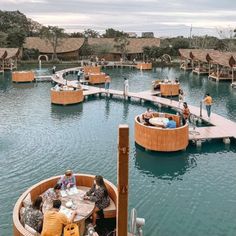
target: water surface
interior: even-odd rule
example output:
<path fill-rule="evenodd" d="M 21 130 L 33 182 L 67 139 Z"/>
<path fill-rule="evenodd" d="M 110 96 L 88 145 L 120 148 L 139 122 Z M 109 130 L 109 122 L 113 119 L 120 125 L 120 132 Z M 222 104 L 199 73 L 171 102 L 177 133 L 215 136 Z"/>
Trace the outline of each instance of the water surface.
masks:
<path fill-rule="evenodd" d="M 174 153 L 162 153 L 146 152 L 134 143 L 134 117 L 145 110 L 147 106 L 158 109 L 155 105 L 148 103 L 130 102 L 119 99 L 97 98 L 90 98 L 82 104 L 70 106 L 56 106 L 50 104 L 50 83 L 26 84 L 11 84 L 10 74 L 5 73 L 4 77 L 0 74 L 0 171 L 1 175 L 0 190 L 0 235 L 6 236 L 12 234 L 12 210 L 15 203 L 23 191 L 32 185 L 46 178 L 63 173 L 66 169 L 71 168 L 76 172 L 96 174 L 100 174 L 114 183 L 116 182 L 117 139 L 118 125 L 122 123 L 129 123 L 130 131 L 130 185 L 129 208 L 135 207 L 138 211 L 138 216 L 146 218 L 146 224 L 143 228 L 145 235 L 178 236 L 188 235 L 195 236 L 213 235 L 218 236 L 234 236 L 236 232 L 236 171 L 236 153 L 235 142 L 225 146 L 221 140 L 204 142 L 202 148 L 198 149 L 194 145 L 190 145 L 186 151 Z M 111 88 L 123 89 L 123 76 L 129 77 L 130 91 L 141 91 L 150 89 L 150 83 L 155 78 L 162 78 L 168 76 L 172 78 L 178 77 L 186 94 L 186 100 L 193 105 L 198 105 L 206 91 L 211 93 L 214 100 L 213 111 L 235 121 L 236 113 L 236 90 L 232 90 L 229 83 L 224 82 L 218 84 L 204 77 L 200 77 L 171 68 L 159 68 L 150 72 L 141 72 L 136 70 L 120 69 L 109 70 L 112 80 Z"/>

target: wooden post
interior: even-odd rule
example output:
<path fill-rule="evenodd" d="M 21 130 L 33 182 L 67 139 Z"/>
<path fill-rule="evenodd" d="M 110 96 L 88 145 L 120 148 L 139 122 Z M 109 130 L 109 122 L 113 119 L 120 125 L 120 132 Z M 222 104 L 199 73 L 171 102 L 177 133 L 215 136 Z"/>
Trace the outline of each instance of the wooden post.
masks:
<path fill-rule="evenodd" d="M 118 189 L 117 210 L 116 222 L 117 232 L 116 236 L 127 236 L 128 234 L 128 181 L 129 159 L 129 129 L 128 125 L 119 125 L 119 130 L 118 151 L 117 172 Z"/>
<path fill-rule="evenodd" d="M 234 67 L 232 67 L 232 84 L 234 81 Z"/>

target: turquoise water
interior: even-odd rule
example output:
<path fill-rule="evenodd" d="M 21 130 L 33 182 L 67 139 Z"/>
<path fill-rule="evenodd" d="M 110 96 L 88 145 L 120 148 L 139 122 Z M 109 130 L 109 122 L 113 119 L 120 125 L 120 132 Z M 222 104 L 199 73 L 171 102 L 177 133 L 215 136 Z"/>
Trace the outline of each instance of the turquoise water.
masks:
<path fill-rule="evenodd" d="M 120 99 L 90 98 L 82 104 L 64 107 L 51 105 L 50 100 L 50 83 L 26 84 L 11 84 L 10 74 L 5 73 L 4 78 L 0 74 L 0 102 L 1 106 L 0 117 L 0 171 L 1 175 L 0 190 L 0 236 L 12 235 L 12 209 L 20 194 L 33 184 L 51 176 L 62 174 L 65 169 L 71 168 L 76 172 L 100 174 L 116 184 L 117 137 L 118 125 L 122 123 L 128 123 L 130 128 L 130 185 L 129 208 L 136 207 L 139 216 L 146 218 L 146 224 L 143 228 L 145 235 L 178 236 L 189 235 L 194 236 L 215 235 L 219 236 L 223 235 L 232 236 L 236 235 L 236 181 L 236 146 L 234 141 L 229 145 L 224 145 L 221 140 L 205 142 L 200 150 L 191 144 L 186 151 L 168 154 L 162 153 L 147 152 L 134 144 L 134 116 L 146 110 L 147 105 L 157 109 L 154 104 L 146 103 L 142 104 L 137 101 L 126 102 Z M 229 83 L 222 83 L 218 84 L 203 77 L 194 76 L 190 73 L 185 73 L 173 68 L 158 68 L 156 72 L 142 72 L 128 69 L 124 70 L 114 69 L 109 70 L 112 80 L 111 88 L 122 89 L 124 76 L 129 78 L 131 91 L 140 91 L 150 89 L 150 83 L 153 79 L 168 76 L 172 78 L 178 77 L 184 90 L 187 94 L 186 99 L 190 104 L 198 105 L 205 92 L 209 91 L 213 96 L 214 102 L 213 111 L 226 117 L 236 121 L 236 90 L 232 90 Z"/>

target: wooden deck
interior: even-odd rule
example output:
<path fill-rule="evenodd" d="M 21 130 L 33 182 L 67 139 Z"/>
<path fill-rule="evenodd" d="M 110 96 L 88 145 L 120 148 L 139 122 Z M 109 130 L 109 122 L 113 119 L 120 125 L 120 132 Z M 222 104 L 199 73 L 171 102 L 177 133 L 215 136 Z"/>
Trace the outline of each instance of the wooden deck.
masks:
<path fill-rule="evenodd" d="M 40 76 L 35 76 L 36 83 L 37 82 L 48 82 L 52 81 L 52 75 L 42 75 Z"/>
<path fill-rule="evenodd" d="M 232 82 L 234 83 L 231 83 L 231 86 L 234 88 L 236 88 L 236 82 Z"/>
<path fill-rule="evenodd" d="M 208 78 L 216 81 L 232 81 L 232 77 L 225 77 L 213 75 L 212 74 L 208 76 Z"/>
<path fill-rule="evenodd" d="M 189 105 L 189 107 L 191 114 L 211 124 L 213 126 L 201 127 L 196 127 L 195 130 L 189 130 L 189 140 L 194 140 L 215 139 L 236 138 L 236 123 L 232 121 L 214 113 L 211 113 L 211 117 L 208 121 L 206 110 L 202 109 L 202 117 L 200 117 L 200 108 L 198 107 Z M 162 106 L 166 106 L 171 107 L 177 111 L 180 110 L 179 106 L 179 102 L 169 99 L 157 96 L 155 95 L 160 95 L 157 93 L 153 94 L 151 90 L 139 92 L 129 92 L 125 97 L 123 91 L 116 90 L 112 89 L 109 89 L 109 93 L 103 88 L 99 88 L 91 86 L 86 85 L 82 85 L 84 96 L 94 95 L 98 94 L 112 97 L 113 96 L 118 96 L 124 99 L 130 99 L 132 98 L 145 101 L 149 101 Z M 52 78 L 55 82 L 65 84 L 66 80 L 62 78 L 63 71 L 62 71 L 56 75 L 61 75 L 58 77 L 55 76 Z M 77 87 L 78 82 L 76 80 L 72 81 L 67 81 L 67 85 L 74 87 Z M 73 68 L 73 70 L 78 69 L 79 68 Z"/>

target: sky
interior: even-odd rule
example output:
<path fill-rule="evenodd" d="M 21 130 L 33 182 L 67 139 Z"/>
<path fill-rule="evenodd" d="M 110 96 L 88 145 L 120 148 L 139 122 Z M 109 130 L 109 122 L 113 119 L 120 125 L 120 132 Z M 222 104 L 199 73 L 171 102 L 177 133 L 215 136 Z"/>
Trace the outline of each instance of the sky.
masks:
<path fill-rule="evenodd" d="M 66 29 L 66 32 L 81 32 L 87 29 L 92 29 L 104 33 L 106 28 L 113 28 L 117 30 L 121 30 L 127 32 L 135 32 L 139 35 L 143 32 L 154 32 L 155 37 L 189 36 L 192 27 L 192 35 L 210 35 L 219 36 L 218 32 L 223 30 L 227 34 L 230 29 L 236 29 L 236 0 L 0 0 L 0 10 L 18 10 L 24 13 L 28 17 L 44 25 L 55 25 Z"/>

